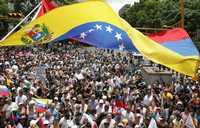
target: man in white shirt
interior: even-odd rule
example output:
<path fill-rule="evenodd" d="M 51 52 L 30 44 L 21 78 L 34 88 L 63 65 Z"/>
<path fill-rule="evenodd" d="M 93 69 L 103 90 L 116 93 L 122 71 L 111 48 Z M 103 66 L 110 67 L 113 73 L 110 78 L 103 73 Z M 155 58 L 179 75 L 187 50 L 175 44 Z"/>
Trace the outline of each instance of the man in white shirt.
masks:
<path fill-rule="evenodd" d="M 153 96 L 150 89 L 149 89 L 147 93 L 148 94 L 144 96 L 143 100 L 143 104 L 147 106 L 149 106 L 153 100 Z"/>
<path fill-rule="evenodd" d="M 23 90 L 21 89 L 20 88 L 19 93 L 15 98 L 15 102 L 17 105 L 21 104 L 25 104 L 27 100 L 27 96 L 23 95 Z"/>
<path fill-rule="evenodd" d="M 66 115 L 60 119 L 59 124 L 60 128 L 71 128 L 73 126 L 73 122 L 70 118 L 70 116 L 67 112 Z"/>
<path fill-rule="evenodd" d="M 101 98 L 99 101 L 99 103 L 96 108 L 97 114 L 99 114 L 103 112 L 104 112 L 104 102 Z"/>
<path fill-rule="evenodd" d="M 131 122 L 135 121 L 135 116 L 133 112 L 131 110 L 130 106 L 125 110 L 124 108 L 122 111 L 122 117 L 125 119 L 127 119 Z"/>

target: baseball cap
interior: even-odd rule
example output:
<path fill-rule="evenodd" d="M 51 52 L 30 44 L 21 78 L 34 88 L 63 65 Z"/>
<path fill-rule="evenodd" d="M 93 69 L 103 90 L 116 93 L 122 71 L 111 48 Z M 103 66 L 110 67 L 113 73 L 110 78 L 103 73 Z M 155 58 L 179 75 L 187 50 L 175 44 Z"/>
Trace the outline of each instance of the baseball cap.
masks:
<path fill-rule="evenodd" d="M 103 103 L 105 102 L 101 99 L 100 98 L 99 103 Z"/>

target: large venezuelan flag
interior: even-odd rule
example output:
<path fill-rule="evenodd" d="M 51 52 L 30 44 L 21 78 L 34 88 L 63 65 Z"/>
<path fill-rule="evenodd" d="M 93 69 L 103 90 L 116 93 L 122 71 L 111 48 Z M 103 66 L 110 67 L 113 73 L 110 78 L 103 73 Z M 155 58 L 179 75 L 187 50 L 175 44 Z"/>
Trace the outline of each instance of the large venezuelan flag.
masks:
<path fill-rule="evenodd" d="M 106 3 L 98 1 L 92 1 L 88 2 L 85 2 L 68 6 L 66 6 L 55 9 L 41 17 L 35 20 L 14 34 L 4 41 L 0 42 L 0 46 L 26 45 L 31 44 L 39 44 L 54 41 L 54 42 L 59 41 L 64 39 L 73 38 L 84 42 L 100 48 L 121 49 L 135 52 L 139 51 L 141 53 L 146 57 L 151 60 L 157 63 L 162 64 L 170 68 L 182 73 L 190 76 L 194 76 L 196 72 L 198 61 L 199 63 L 199 56 L 196 55 L 192 56 L 183 56 L 157 43 L 130 26 L 130 25 L 121 19 Z"/>

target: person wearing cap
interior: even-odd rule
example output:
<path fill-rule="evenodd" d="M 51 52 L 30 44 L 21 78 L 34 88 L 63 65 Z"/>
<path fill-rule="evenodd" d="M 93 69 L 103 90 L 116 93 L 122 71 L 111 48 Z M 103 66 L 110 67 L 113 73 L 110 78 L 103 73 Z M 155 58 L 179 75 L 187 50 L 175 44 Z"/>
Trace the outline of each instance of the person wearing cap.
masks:
<path fill-rule="evenodd" d="M 28 105 L 28 111 L 27 109 L 28 118 L 29 120 L 36 119 L 37 115 L 35 112 L 35 101 L 31 100 Z"/>
<path fill-rule="evenodd" d="M 135 121 L 134 122 L 135 126 L 137 126 L 142 127 L 144 124 L 144 116 L 142 114 L 138 113 L 137 113 L 135 117 Z"/>
<path fill-rule="evenodd" d="M 56 97 L 54 99 L 55 107 L 59 112 L 60 109 L 60 103 L 58 99 L 58 97 Z"/>
<path fill-rule="evenodd" d="M 104 112 L 104 101 L 105 100 L 101 99 L 100 98 L 99 103 L 96 108 L 97 114 L 97 115 L 103 112 Z"/>
<path fill-rule="evenodd" d="M 22 103 L 19 103 L 18 108 L 19 106 L 18 110 L 20 113 L 21 114 L 27 114 L 27 105 Z"/>
<path fill-rule="evenodd" d="M 51 123 L 47 120 L 44 120 L 43 123 L 44 124 L 44 128 L 48 128 L 52 126 L 48 123 Z"/>

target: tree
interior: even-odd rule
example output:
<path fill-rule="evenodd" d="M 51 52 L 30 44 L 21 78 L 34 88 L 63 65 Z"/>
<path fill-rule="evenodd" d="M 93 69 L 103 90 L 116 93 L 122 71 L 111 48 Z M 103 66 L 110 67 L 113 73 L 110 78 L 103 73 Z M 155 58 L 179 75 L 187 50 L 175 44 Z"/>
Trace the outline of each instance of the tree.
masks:
<path fill-rule="evenodd" d="M 0 15 L 6 15 L 8 12 L 8 7 L 5 1 L 4 0 L 0 0 Z"/>
<path fill-rule="evenodd" d="M 27 15 L 38 3 L 42 0 L 14 0 L 14 7 L 16 11 L 21 12 L 25 15 Z M 59 5 L 66 5 L 70 4 L 75 3 L 75 0 L 53 0 Z"/>
<path fill-rule="evenodd" d="M 121 10 L 120 11 L 120 16 L 129 22 L 132 26 L 137 27 L 146 27 L 157 28 L 161 28 L 164 26 L 170 26 L 176 23 L 177 23 L 178 19 L 180 19 L 180 17 L 177 3 L 172 0 L 165 1 L 163 0 L 141 0 L 141 2 L 137 3 L 136 3 L 132 6 L 126 6 Z"/>

